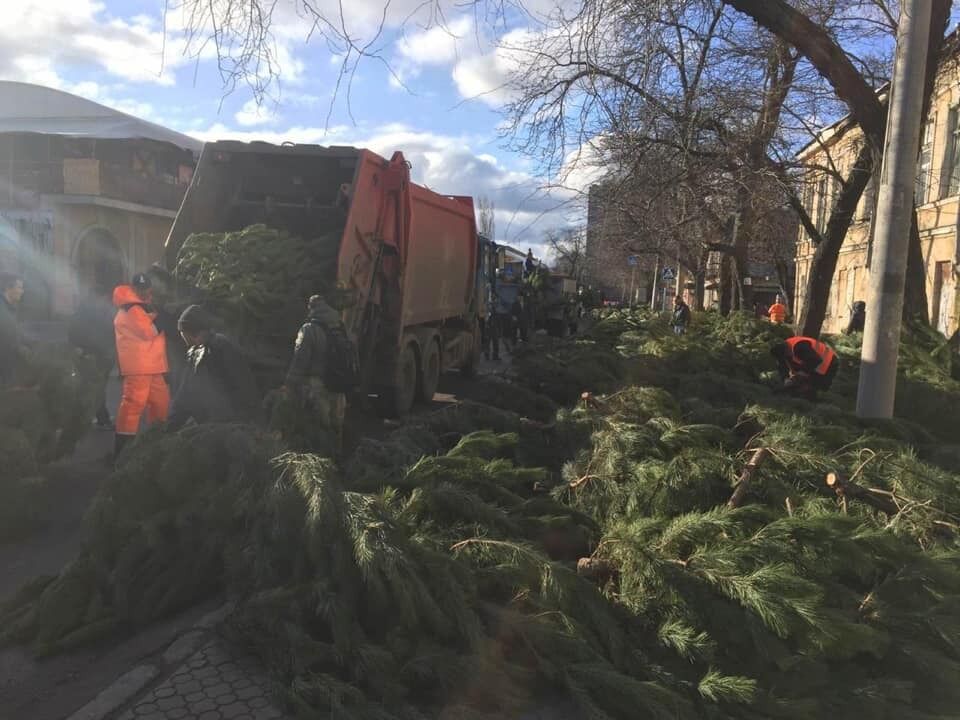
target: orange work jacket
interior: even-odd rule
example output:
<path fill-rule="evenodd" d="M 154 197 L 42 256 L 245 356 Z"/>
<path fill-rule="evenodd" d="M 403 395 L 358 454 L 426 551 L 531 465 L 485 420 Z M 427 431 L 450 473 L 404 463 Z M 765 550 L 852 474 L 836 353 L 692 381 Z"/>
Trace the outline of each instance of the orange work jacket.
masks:
<path fill-rule="evenodd" d="M 775 323 L 782 323 L 786 320 L 787 312 L 786 306 L 781 303 L 775 303 L 770 307 L 768 312 L 770 320 Z"/>
<path fill-rule="evenodd" d="M 118 310 L 114 320 L 118 363 L 121 376 L 162 374 L 168 371 L 165 336 L 156 329 L 153 321 L 157 314 L 146 311 L 143 301 L 129 284 L 114 288 L 113 303 Z"/>
<path fill-rule="evenodd" d="M 800 363 L 795 358 L 794 349 L 799 342 L 808 342 L 813 348 L 816 353 L 822 360 L 815 370 L 816 374 L 825 375 L 829 369 L 836 356 L 834 351 L 828 346 L 817 339 L 800 336 L 790 338 L 785 341 L 790 353 L 790 364 L 799 369 Z"/>

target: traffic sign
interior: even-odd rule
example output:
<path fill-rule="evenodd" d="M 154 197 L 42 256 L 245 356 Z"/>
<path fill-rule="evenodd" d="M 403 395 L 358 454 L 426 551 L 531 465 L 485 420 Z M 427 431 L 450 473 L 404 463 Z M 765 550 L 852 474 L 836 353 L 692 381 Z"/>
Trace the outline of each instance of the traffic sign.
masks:
<path fill-rule="evenodd" d="M 661 276 L 662 280 L 666 281 L 670 281 L 676 279 L 676 274 L 674 268 L 670 267 L 664 267 L 662 271 Z"/>
<path fill-rule="evenodd" d="M 639 259 L 637 255 L 629 255 L 627 258 L 627 262 L 629 266 L 635 266 L 639 264 Z"/>

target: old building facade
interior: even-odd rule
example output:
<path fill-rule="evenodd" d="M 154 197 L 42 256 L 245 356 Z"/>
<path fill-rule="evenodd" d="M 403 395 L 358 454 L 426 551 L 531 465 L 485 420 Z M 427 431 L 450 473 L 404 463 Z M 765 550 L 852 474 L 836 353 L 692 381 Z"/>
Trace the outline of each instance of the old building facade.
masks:
<path fill-rule="evenodd" d="M 24 319 L 51 320 L 71 315 L 80 296 L 88 292 L 104 294 L 134 273 L 161 259 L 164 242 L 190 180 L 201 143 L 191 138 L 57 90 L 19 83 L 0 83 L 0 270 L 17 272 L 25 277 Z"/>
<path fill-rule="evenodd" d="M 958 328 L 957 297 L 958 241 L 958 205 L 960 201 L 960 76 L 956 54 L 952 54 L 940 66 L 928 120 L 922 135 L 915 192 L 927 290 L 928 308 L 933 325 L 948 336 Z M 839 182 L 835 176 L 848 173 L 864 140 L 858 127 L 845 119 L 821 131 L 816 140 L 797 155 L 808 169 L 804 176 L 802 202 L 812 221 L 821 232 L 826 228 L 832 203 L 838 192 Z M 842 331 L 848 320 L 853 303 L 866 300 L 877 183 L 876 174 L 863 195 L 841 249 L 831 288 L 823 331 L 833 333 Z M 802 308 L 815 246 L 806 230 L 800 227 L 796 257 L 796 309 Z"/>

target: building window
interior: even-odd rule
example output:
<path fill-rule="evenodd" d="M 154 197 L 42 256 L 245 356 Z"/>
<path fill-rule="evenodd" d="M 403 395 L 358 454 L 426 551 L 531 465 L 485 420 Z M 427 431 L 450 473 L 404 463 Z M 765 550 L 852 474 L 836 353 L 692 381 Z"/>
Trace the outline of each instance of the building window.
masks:
<path fill-rule="evenodd" d="M 948 119 L 948 141 L 946 145 L 946 155 L 944 159 L 943 168 L 939 197 L 943 198 L 960 194 L 960 138 L 958 124 L 958 107 L 955 106 L 949 110 Z"/>
<path fill-rule="evenodd" d="M 822 233 L 826 230 L 827 212 L 829 202 L 828 191 L 829 184 L 826 177 L 821 177 L 817 183 L 815 195 L 817 206 L 816 219 L 815 224 L 818 230 Z"/>
<path fill-rule="evenodd" d="M 876 175 L 872 174 L 866 186 L 859 202 L 857 216 L 858 220 L 868 220 L 872 215 L 875 204 L 876 183 L 875 182 Z"/>
<path fill-rule="evenodd" d="M 924 127 L 922 140 L 919 154 L 915 193 L 915 200 L 917 205 L 921 205 L 927 202 L 930 187 L 932 164 L 934 128 L 934 119 L 930 118 Z"/>

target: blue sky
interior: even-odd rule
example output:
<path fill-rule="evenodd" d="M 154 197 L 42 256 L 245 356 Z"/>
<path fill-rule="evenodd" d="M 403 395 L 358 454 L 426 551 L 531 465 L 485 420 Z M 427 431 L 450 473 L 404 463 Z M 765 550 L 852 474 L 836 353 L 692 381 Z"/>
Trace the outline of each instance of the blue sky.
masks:
<path fill-rule="evenodd" d="M 383 34 L 371 45 L 379 57 L 361 61 L 353 77 L 348 106 L 345 87 L 331 107 L 331 98 L 342 63 L 341 50 L 316 34 L 307 42 L 310 23 L 302 10 L 305 3 L 321 9 L 338 24 L 340 0 L 275 0 L 271 45 L 279 77 L 258 107 L 244 82 L 226 95 L 212 44 L 189 43 L 188 21 L 181 4 L 209 6 L 206 0 L 8 0 L 0 30 L 0 77 L 57 87 L 203 139 L 252 139 L 364 146 L 386 155 L 401 149 L 412 163 L 414 179 L 444 193 L 490 197 L 497 207 L 497 240 L 535 248 L 546 230 L 584 221 L 583 203 L 576 190 L 585 188 L 597 170 L 581 166 L 563 179 L 564 189 L 540 190 L 559 178 L 538 176 L 529 157 L 508 150 L 498 132 L 509 95 L 502 86 L 518 61 L 497 45 L 488 18 L 475 19 L 465 3 L 458 0 L 390 0 Z M 361 45 L 374 38 L 386 0 L 343 0 L 350 35 Z M 521 43 L 535 30 L 529 19 L 573 0 L 521 0 L 528 13 L 500 22 L 495 34 L 508 45 Z M 425 8 L 443 10 L 443 23 L 427 15 Z M 211 26 L 201 18 L 201 38 L 209 37 Z M 217 8 L 232 0 L 211 0 Z"/>
<path fill-rule="evenodd" d="M 411 159 L 415 179 L 443 193 L 491 196 L 497 208 L 498 239 L 526 246 L 536 244 L 545 230 L 581 220 L 582 212 L 569 191 L 539 192 L 543 179 L 535 176 L 527 157 L 508 151 L 498 133 L 505 94 L 502 88 L 510 64 L 460 6 L 447 4 L 443 28 L 424 15 L 409 17 L 421 4 L 420 0 L 392 0 L 385 30 L 375 45 L 381 59 L 364 59 L 356 69 L 349 94 L 342 88 L 335 103 L 330 101 L 343 60 L 320 36 L 306 42 L 309 23 L 294 0 L 279 0 L 274 17 L 272 47 L 278 64 L 279 80 L 270 86 L 262 104 L 257 106 L 250 88 L 242 83 L 226 95 L 213 48 L 188 43 L 185 16 L 174 0 L 164 15 L 164 0 L 11 0 L 0 33 L 0 77 L 54 86 L 204 139 L 244 139 L 362 145 L 388 155 L 399 148 Z M 348 0 L 348 31 L 361 42 L 374 37 L 382 9 L 382 0 Z M 331 8 L 331 18 L 337 15 L 338 0 L 314 0 Z M 500 32 L 524 33 L 524 26 L 508 23 Z"/>

